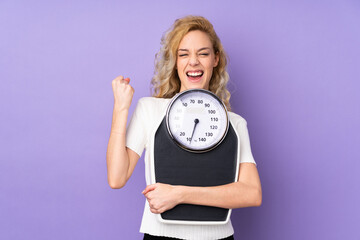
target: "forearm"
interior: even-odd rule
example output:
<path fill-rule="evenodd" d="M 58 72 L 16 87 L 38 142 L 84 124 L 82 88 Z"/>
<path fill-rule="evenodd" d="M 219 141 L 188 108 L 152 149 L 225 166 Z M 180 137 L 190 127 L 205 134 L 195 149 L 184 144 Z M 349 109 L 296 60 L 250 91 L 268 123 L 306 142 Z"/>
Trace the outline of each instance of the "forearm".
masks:
<path fill-rule="evenodd" d="M 125 137 L 126 135 L 126 126 L 128 114 L 128 110 L 118 110 L 116 106 L 114 106 L 112 124 L 107 151 L 107 161 L 108 179 L 109 185 L 113 188 L 121 188 L 126 182 L 128 178 L 129 160 L 125 145 L 126 141 Z"/>
<path fill-rule="evenodd" d="M 239 178 L 237 182 L 213 187 L 195 187 L 157 183 L 148 185 L 142 193 L 143 193 L 148 200 L 151 212 L 156 213 L 161 213 L 170 209 L 179 204 L 192 204 L 228 208 L 232 209 L 245 207 L 260 206 L 262 202 L 262 193 L 260 180 L 257 169 L 255 164 L 251 163 L 241 163 L 239 170 Z"/>
<path fill-rule="evenodd" d="M 256 206 L 260 206 L 262 197 L 261 188 L 241 182 L 235 182 L 226 185 L 211 187 L 197 187 L 177 186 L 181 197 L 180 202 L 184 204 L 190 204 L 211 206 L 234 209 L 232 208 L 238 208 Z"/>

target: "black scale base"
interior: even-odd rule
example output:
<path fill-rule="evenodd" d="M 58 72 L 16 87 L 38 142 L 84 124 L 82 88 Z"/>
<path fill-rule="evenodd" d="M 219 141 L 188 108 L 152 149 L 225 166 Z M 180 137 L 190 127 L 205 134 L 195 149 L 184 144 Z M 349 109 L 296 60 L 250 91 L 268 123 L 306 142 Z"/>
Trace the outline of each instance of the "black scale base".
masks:
<path fill-rule="evenodd" d="M 229 124 L 229 129 L 227 135 L 221 144 L 211 151 L 203 153 L 192 153 L 185 150 L 178 146 L 171 138 L 167 130 L 165 117 L 155 135 L 154 157 L 155 175 L 156 182 L 174 185 L 199 186 L 213 186 L 222 185 L 234 182 L 236 171 L 238 144 L 237 136 L 231 124 Z M 161 214 L 161 217 L 165 220 L 198 221 L 225 221 L 228 215 L 229 209 L 214 207 L 185 204 L 181 204 Z"/>

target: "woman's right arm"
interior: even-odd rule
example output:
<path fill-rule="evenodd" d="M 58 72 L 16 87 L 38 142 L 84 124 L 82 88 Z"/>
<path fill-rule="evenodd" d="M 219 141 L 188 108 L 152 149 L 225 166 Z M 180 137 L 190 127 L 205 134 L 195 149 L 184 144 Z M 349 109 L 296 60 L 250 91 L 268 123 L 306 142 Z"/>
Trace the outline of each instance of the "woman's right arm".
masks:
<path fill-rule="evenodd" d="M 110 136 L 107 151 L 107 164 L 108 182 L 111 188 L 117 189 L 122 188 L 130 177 L 140 156 L 132 150 L 126 147 L 125 142 L 126 144 L 126 127 L 129 110 L 134 92 L 134 90 L 129 83 L 130 79 L 124 79 L 123 76 L 119 76 L 112 81 L 112 86 L 114 94 L 114 103 L 113 116 Z"/>

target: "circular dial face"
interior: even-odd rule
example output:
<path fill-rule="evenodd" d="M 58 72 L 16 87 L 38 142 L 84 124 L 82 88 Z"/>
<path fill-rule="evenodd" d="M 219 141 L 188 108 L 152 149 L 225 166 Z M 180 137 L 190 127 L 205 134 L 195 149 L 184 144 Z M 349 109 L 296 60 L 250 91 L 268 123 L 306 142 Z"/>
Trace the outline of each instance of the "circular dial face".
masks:
<path fill-rule="evenodd" d="M 180 147 L 192 152 L 201 152 L 208 151 L 216 147 L 224 138 L 228 129 L 228 117 L 226 108 L 219 98 L 209 91 L 201 89 L 192 89 L 180 93 L 174 97 L 168 108 L 166 117 L 167 127 L 171 136 Z"/>

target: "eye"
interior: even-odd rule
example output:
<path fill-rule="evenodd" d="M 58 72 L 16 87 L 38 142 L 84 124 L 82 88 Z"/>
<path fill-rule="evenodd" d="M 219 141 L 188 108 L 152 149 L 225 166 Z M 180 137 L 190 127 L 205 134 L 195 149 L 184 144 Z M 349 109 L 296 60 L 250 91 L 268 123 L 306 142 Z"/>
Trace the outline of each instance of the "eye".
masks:
<path fill-rule="evenodd" d="M 201 56 L 208 56 L 210 54 L 208 53 L 200 53 Z"/>
<path fill-rule="evenodd" d="M 188 54 L 179 54 L 179 58 L 180 57 L 188 56 Z"/>

